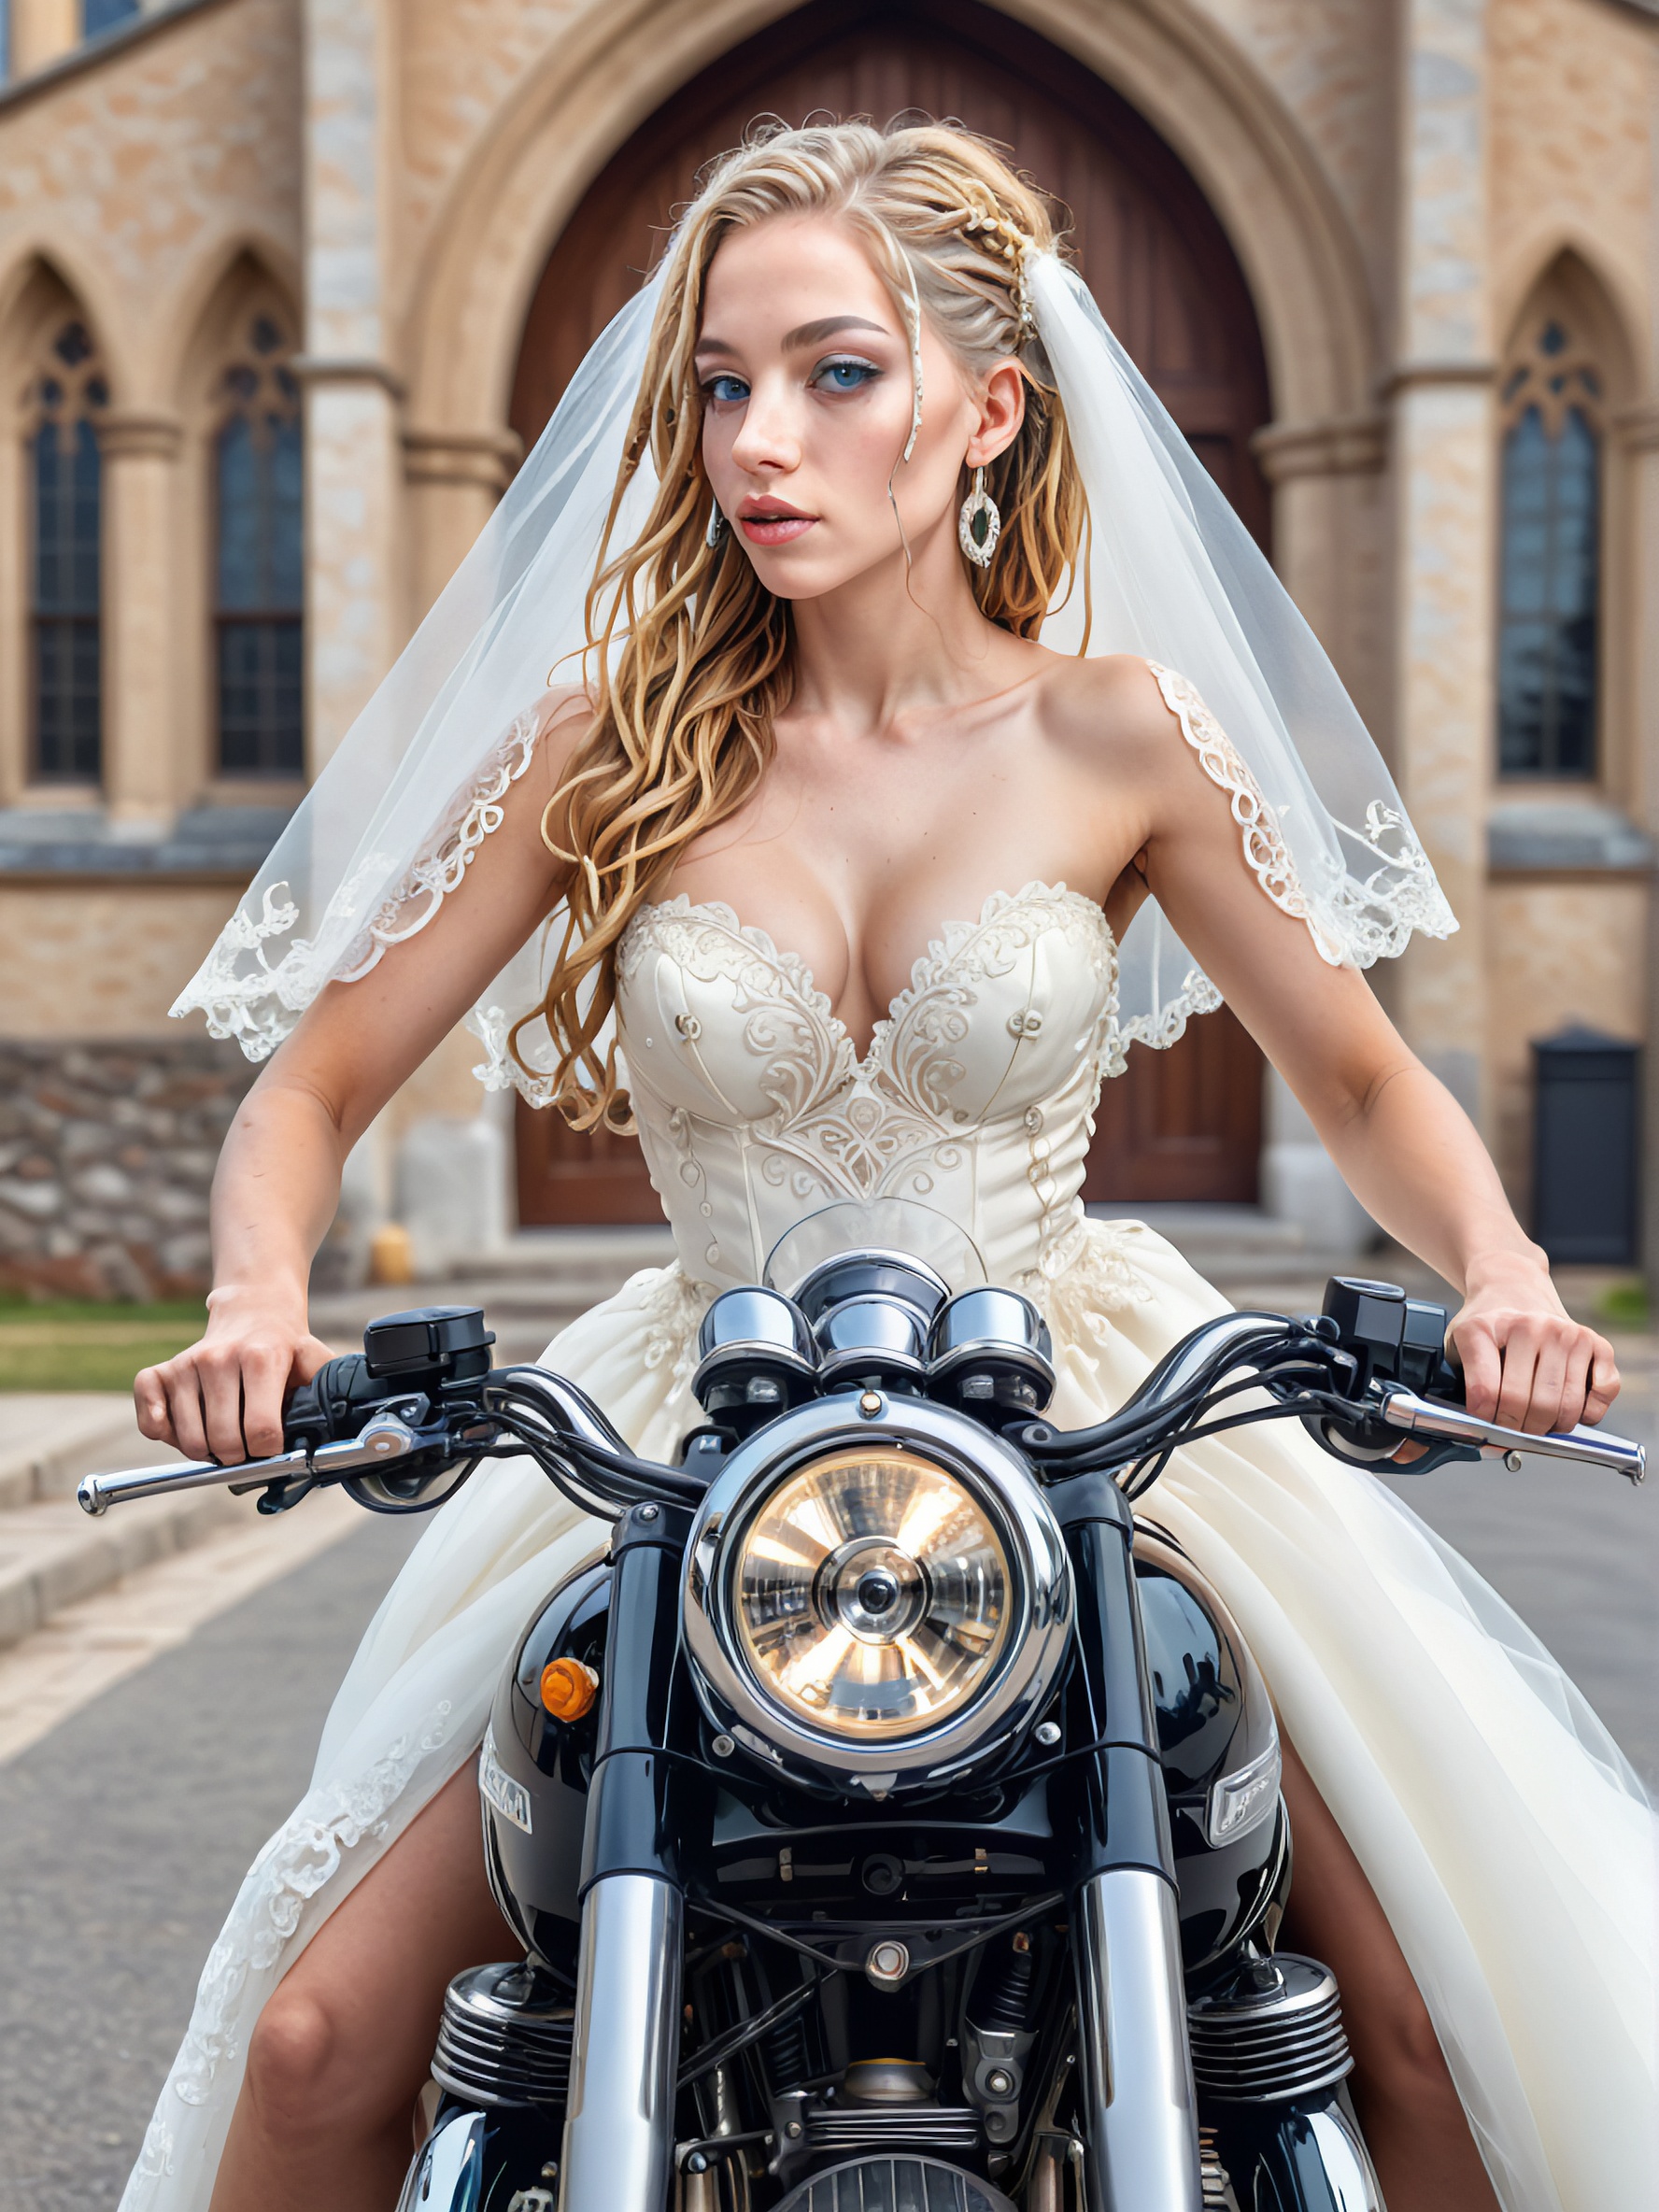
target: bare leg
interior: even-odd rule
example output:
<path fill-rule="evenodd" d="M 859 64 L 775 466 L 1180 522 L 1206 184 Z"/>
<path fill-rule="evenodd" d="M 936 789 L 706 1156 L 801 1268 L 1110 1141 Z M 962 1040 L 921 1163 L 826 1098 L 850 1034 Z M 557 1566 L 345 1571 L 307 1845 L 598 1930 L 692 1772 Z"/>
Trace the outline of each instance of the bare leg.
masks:
<path fill-rule="evenodd" d="M 248 2070 L 211 2199 L 211 2212 L 391 2212 L 412 2153 L 412 2111 L 431 2063 L 446 1984 L 464 1967 L 521 1952 L 489 1894 L 484 1871 L 475 1771 L 470 1760 L 330 1918 L 274 1992 L 250 2039 Z"/>
<path fill-rule="evenodd" d="M 1343 1994 L 1345 2023 L 1354 2060 L 1352 2092 L 1390 2212 L 1498 2212 L 1497 2204 L 1464 2114 L 1425 2006 L 1390 1926 L 1354 1853 L 1288 1740 L 1283 1740 L 1283 1786 L 1294 1836 L 1295 1869 L 1291 1897 L 1280 1939 L 1283 1948 L 1313 1956 L 1333 1969 Z"/>

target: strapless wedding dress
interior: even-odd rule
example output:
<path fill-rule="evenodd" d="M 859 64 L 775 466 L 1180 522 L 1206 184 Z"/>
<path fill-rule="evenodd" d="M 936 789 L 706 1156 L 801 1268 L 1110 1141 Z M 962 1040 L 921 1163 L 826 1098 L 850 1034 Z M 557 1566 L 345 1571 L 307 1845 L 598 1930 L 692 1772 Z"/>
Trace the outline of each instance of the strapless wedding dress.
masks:
<path fill-rule="evenodd" d="M 1422 1988 L 1506 2212 L 1609 2212 L 1649 2202 L 1659 2162 L 1654 2120 L 1653 1816 L 1640 1785 L 1572 1685 L 1508 1608 L 1376 1480 L 1333 1462 L 1297 1430 L 1253 1427 L 1180 1454 L 1152 1498 L 1154 1509 L 1223 1591 L 1265 1668 L 1288 1731 L 1367 1871 Z M 789 1225 L 836 1198 L 909 1198 L 943 1212 L 974 1238 L 992 1278 L 1029 1294 L 1050 1321 L 1059 1380 L 1052 1418 L 1066 1425 L 1094 1422 L 1120 1404 L 1170 1343 L 1226 1302 L 1143 1225 L 1085 1220 L 1078 1195 L 1099 1082 L 1123 1068 L 1113 938 L 1099 906 L 1071 890 L 1036 885 L 990 899 L 977 920 L 946 926 L 862 1055 L 801 962 L 723 906 L 674 899 L 637 915 L 618 959 L 618 1025 L 645 1153 L 675 1236 L 677 1264 L 641 1274 L 557 1338 L 545 1360 L 587 1387 L 642 1454 L 668 1457 L 698 1411 L 689 1391 L 699 1317 L 716 1290 L 757 1278 L 769 1249 Z M 501 1666 L 543 1593 L 603 1541 L 531 1466 L 489 1467 L 433 1520 L 370 1625 L 326 1726 L 310 1793 L 253 1865 L 202 1976 L 195 2011 L 125 2197 L 125 2212 L 204 2212 L 260 2006 L 326 1916 L 478 1745 Z"/>

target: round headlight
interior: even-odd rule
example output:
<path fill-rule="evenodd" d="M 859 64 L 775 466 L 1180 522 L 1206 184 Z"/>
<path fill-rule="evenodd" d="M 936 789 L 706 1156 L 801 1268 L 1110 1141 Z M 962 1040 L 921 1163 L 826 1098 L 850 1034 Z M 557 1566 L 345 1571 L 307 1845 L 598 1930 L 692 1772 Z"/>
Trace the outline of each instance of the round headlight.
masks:
<path fill-rule="evenodd" d="M 742 1535 L 730 1570 L 730 1611 L 749 1668 L 768 1698 L 814 1729 L 865 1741 L 906 1736 L 947 1721 L 980 1692 L 1001 1658 L 1013 1609 L 1013 1577 L 1004 1543 L 989 1513 L 960 1479 L 915 1453 L 873 1444 L 870 1449 L 843 1449 L 801 1466 L 762 1500 Z"/>

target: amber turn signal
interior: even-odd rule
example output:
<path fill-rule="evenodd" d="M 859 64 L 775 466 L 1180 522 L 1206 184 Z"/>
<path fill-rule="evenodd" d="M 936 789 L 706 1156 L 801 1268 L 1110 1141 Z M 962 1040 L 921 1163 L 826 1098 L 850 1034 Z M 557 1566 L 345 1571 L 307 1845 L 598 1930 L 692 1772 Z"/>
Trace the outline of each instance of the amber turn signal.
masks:
<path fill-rule="evenodd" d="M 540 1679 L 540 1700 L 549 1715 L 564 1723 L 581 1720 L 594 1705 L 600 1681 L 594 1669 L 573 1658 L 563 1657 L 548 1663 Z"/>

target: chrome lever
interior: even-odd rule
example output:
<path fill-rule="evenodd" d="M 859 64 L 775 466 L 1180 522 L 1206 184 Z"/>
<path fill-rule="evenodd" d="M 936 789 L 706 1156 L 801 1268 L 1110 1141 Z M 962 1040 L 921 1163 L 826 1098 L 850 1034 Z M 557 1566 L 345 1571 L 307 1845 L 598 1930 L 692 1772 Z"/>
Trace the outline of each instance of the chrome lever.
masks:
<path fill-rule="evenodd" d="M 325 1444 L 309 1453 L 304 1446 L 268 1458 L 227 1465 L 210 1461 L 87 1476 L 77 1489 L 78 1503 L 89 1515 L 101 1516 L 113 1503 L 213 1486 L 244 1485 L 250 1487 L 291 1476 L 330 1479 L 405 1457 L 417 1449 L 421 1439 L 397 1416 L 384 1415 L 370 1421 L 357 1438 Z"/>
<path fill-rule="evenodd" d="M 1384 1388 L 1380 1413 L 1385 1425 L 1411 1434 L 1441 1438 L 1510 1457 L 1523 1453 L 1609 1468 L 1637 1484 L 1645 1480 L 1646 1450 L 1640 1444 L 1580 1425 L 1570 1431 L 1532 1434 L 1479 1419 L 1461 1408 L 1422 1397 L 1405 1388 Z"/>

